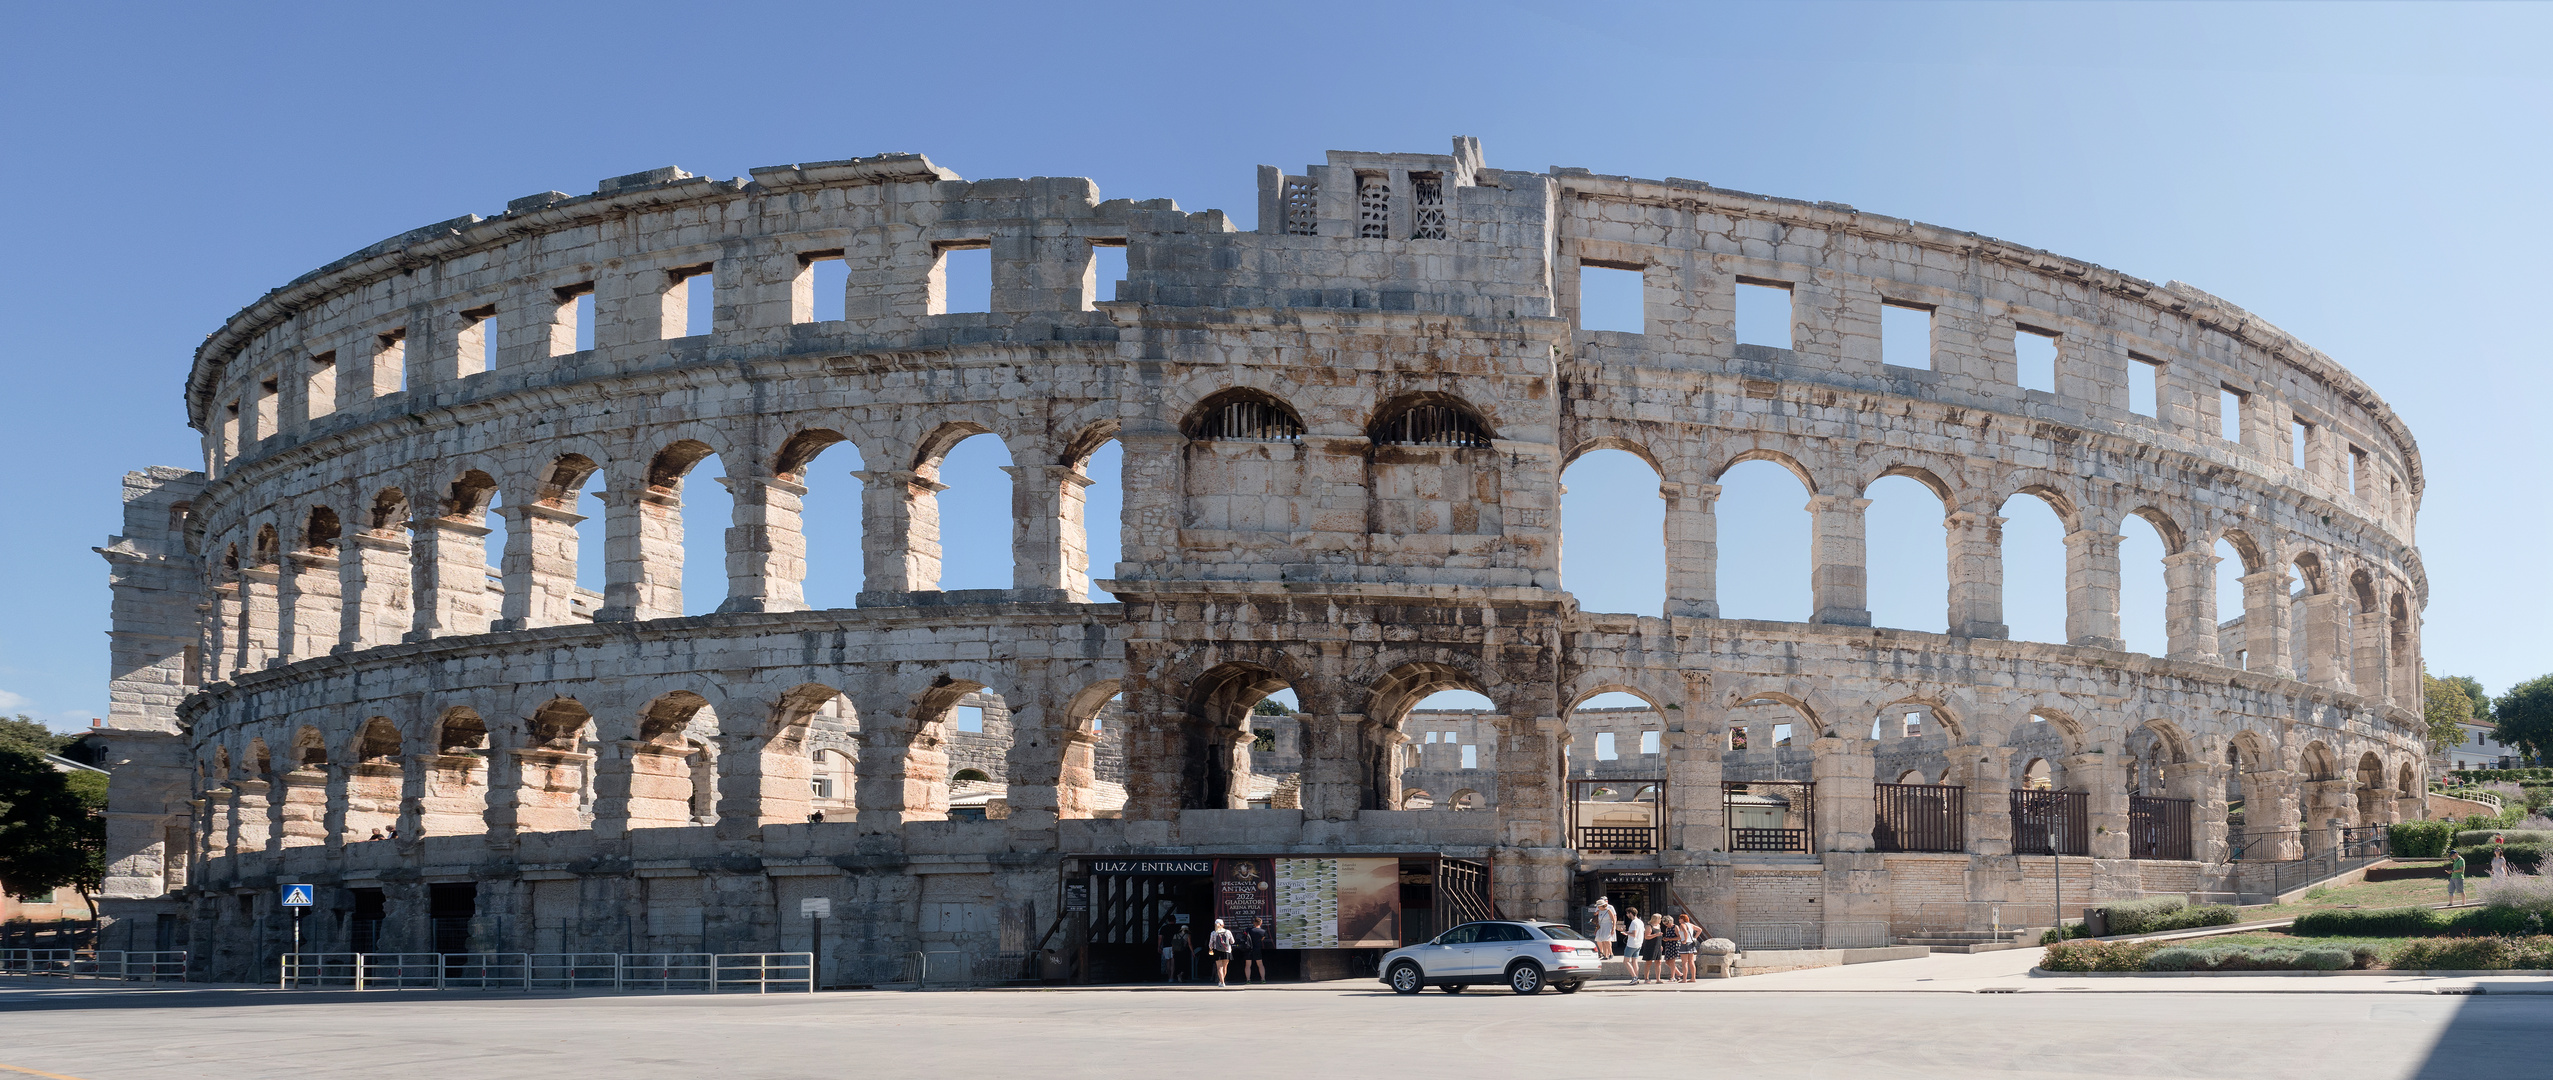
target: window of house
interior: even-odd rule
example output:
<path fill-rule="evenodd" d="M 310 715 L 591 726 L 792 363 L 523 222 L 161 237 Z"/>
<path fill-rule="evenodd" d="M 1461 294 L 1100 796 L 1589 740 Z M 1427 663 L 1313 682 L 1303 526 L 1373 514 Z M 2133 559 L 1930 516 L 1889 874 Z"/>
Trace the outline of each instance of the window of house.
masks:
<path fill-rule="evenodd" d="M 2229 387 L 2220 387 L 2220 436 L 2227 441 L 2238 444 L 2242 442 L 2242 415 L 2247 402 L 2247 396 Z"/>
<path fill-rule="evenodd" d="M 1111 301 L 1118 299 L 1118 288 L 1128 276 L 1127 247 L 1122 240 L 1093 242 L 1091 288 L 1086 292 L 1092 302 Z"/>
<path fill-rule="evenodd" d="M 2310 449 L 2315 430 L 2311 423 L 2301 418 L 2291 418 L 2291 466 L 2300 469 L 2310 468 Z"/>
<path fill-rule="evenodd" d="M 553 329 L 550 350 L 551 356 L 589 351 L 595 348 L 595 282 L 584 282 L 555 289 L 554 296 L 559 306 L 558 316 Z"/>
<path fill-rule="evenodd" d="M 991 312 L 991 250 L 988 242 L 950 243 L 940 248 L 935 264 L 935 302 L 928 309 L 931 314 Z"/>
<path fill-rule="evenodd" d="M 1595 756 L 1599 761 L 1612 760 L 1617 760 L 1619 756 L 1616 749 L 1614 732 L 1598 732 L 1595 738 Z"/>
<path fill-rule="evenodd" d="M 974 706 L 959 706 L 954 711 L 956 730 L 963 732 L 981 733 L 984 729 L 984 717 L 982 708 Z"/>
<path fill-rule="evenodd" d="M 263 439 L 276 434 L 279 410 L 280 378 L 269 378 L 259 383 L 255 398 L 255 429 L 252 436 L 257 439 Z"/>
<path fill-rule="evenodd" d="M 373 393 L 377 396 L 407 389 L 408 382 L 404 354 L 405 329 L 401 328 L 377 335 L 372 360 Z"/>
<path fill-rule="evenodd" d="M 1478 769 L 1477 749 L 1476 745 L 1466 744 L 1461 746 L 1460 755 L 1460 768 L 1465 769 Z"/>
<path fill-rule="evenodd" d="M 1656 755 L 1662 753 L 1662 732 L 1655 730 L 1648 730 L 1641 733 L 1641 754 L 1646 755 Z"/>
<path fill-rule="evenodd" d="M 499 335 L 496 306 L 491 305 L 460 311 L 461 327 L 457 337 L 458 375 L 467 376 L 491 370 L 496 366 Z"/>

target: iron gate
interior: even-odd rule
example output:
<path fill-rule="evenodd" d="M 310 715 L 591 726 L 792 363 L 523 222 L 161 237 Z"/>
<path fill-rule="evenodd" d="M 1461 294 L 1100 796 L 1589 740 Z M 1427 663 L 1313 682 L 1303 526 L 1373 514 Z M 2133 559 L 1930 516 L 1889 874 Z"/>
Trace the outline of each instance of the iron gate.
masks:
<path fill-rule="evenodd" d="M 1788 781 L 1723 781 L 1724 812 L 1727 822 L 1729 852 L 1812 852 L 1815 832 L 1814 813 L 1814 784 Z"/>
<path fill-rule="evenodd" d="M 1447 927 L 1469 922 L 1493 920 L 1497 917 L 1491 895 L 1490 870 L 1488 864 L 1480 861 L 1442 857 L 1436 865 L 1433 878 L 1435 904 L 1447 912 L 1441 925 Z"/>
<path fill-rule="evenodd" d="M 2130 799 L 2130 858 L 2189 861 L 2193 856 L 2192 825 L 2193 800 L 2132 795 Z"/>
<path fill-rule="evenodd" d="M 2031 790 L 2023 789 L 2010 792 L 2013 850 L 2018 855 L 2089 855 L 2088 795 L 2084 792 Z"/>
<path fill-rule="evenodd" d="M 1875 784 L 1874 843 L 1881 852 L 1964 852 L 1964 786 L 1953 785 L 1893 784 Z"/>

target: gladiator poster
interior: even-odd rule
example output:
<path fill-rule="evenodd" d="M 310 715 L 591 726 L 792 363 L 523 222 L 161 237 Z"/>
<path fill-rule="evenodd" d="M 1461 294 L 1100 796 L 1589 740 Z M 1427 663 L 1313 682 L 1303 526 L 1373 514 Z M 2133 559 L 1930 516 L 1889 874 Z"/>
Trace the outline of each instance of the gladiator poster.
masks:
<path fill-rule="evenodd" d="M 1250 926 L 1255 919 L 1274 920 L 1275 906 L 1273 861 L 1268 859 L 1223 859 L 1217 861 L 1215 872 L 1215 915 L 1237 934 Z"/>

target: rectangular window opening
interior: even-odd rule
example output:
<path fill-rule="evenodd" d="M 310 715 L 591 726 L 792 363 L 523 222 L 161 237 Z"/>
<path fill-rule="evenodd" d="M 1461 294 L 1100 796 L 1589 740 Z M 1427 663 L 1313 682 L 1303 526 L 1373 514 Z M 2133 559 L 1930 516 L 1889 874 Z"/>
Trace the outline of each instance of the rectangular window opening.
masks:
<path fill-rule="evenodd" d="M 1883 364 L 1932 371 L 1932 332 L 1933 308 L 1890 301 L 1883 301 L 1881 312 L 1881 358 Z"/>
<path fill-rule="evenodd" d="M 1741 278 L 1735 289 L 1735 334 L 1737 343 L 1783 349 L 1793 349 L 1792 297 L 1788 283 L 1749 280 Z"/>
<path fill-rule="evenodd" d="M 336 353 L 332 350 L 312 357 L 305 385 L 305 415 L 312 419 L 327 416 L 334 411 L 337 384 Z"/>
<path fill-rule="evenodd" d="M 844 321 L 847 317 L 847 290 L 849 271 L 843 248 L 800 253 L 801 269 L 792 300 L 791 322 L 796 323 Z"/>
<path fill-rule="evenodd" d="M 461 311 L 462 327 L 457 337 L 458 359 L 458 374 L 464 377 L 494 369 L 496 365 L 496 354 L 499 342 L 495 305 L 489 305 Z"/>
<path fill-rule="evenodd" d="M 592 350 L 595 346 L 594 306 L 596 285 L 592 282 L 584 282 L 555 289 L 554 296 L 559 308 L 552 333 L 550 351 L 552 356 Z"/>
<path fill-rule="evenodd" d="M 2227 387 L 2220 387 L 2220 406 L 2219 410 L 2220 436 L 2227 441 L 2239 444 L 2243 441 L 2242 430 L 2242 413 L 2246 403 L 2246 395 Z"/>
<path fill-rule="evenodd" d="M 239 452 L 241 405 L 237 400 L 224 406 L 224 415 L 221 427 L 221 448 L 222 458 L 226 461 L 237 456 Z"/>
<path fill-rule="evenodd" d="M 935 269 L 936 301 L 929 309 L 931 314 L 991 312 L 991 253 L 989 244 L 944 245 L 939 253 Z"/>
<path fill-rule="evenodd" d="M 1461 745 L 1460 754 L 1460 767 L 1465 770 L 1478 768 L 1477 746 L 1469 744 Z"/>
<path fill-rule="evenodd" d="M 2016 326 L 2014 348 L 2017 365 L 2017 384 L 2024 389 L 2055 394 L 2059 335 L 2053 332 L 2025 326 Z"/>
<path fill-rule="evenodd" d="M 687 275 L 680 284 L 684 291 L 684 320 L 683 337 L 701 336 L 713 333 L 715 328 L 716 275 L 713 270 L 703 266 L 697 273 Z"/>
<path fill-rule="evenodd" d="M 2314 434 L 2314 425 L 2300 418 L 2291 418 L 2291 464 L 2297 469 L 2309 469 L 2311 460 L 2310 449 Z"/>
<path fill-rule="evenodd" d="M 1438 240 L 1447 239 L 1445 190 L 1441 173 L 1411 173 L 1410 177 L 1412 192 L 1412 239 L 1431 239 Z"/>
<path fill-rule="evenodd" d="M 2354 495 L 2362 499 L 2369 499 L 2373 492 L 2367 462 L 2367 452 L 2353 445 L 2348 447 L 2346 459 L 2347 474 L 2345 481 L 2347 489 Z"/>
<path fill-rule="evenodd" d="M 374 393 L 378 396 L 408 389 L 408 381 L 404 355 L 405 330 L 402 328 L 377 335 L 373 357 L 372 370 Z"/>
<path fill-rule="evenodd" d="M 1639 334 L 1645 332 L 1645 286 L 1643 269 L 1635 264 L 1583 260 L 1581 264 L 1579 278 L 1579 330 L 1604 331 Z"/>
<path fill-rule="evenodd" d="M 1619 756 L 1616 749 L 1614 732 L 1598 732 L 1595 737 L 1595 756 L 1598 761 L 1617 760 Z"/>
<path fill-rule="evenodd" d="M 1424 733 L 1423 744 L 1434 744 L 1438 742 L 1438 733 L 1432 731 Z"/>
<path fill-rule="evenodd" d="M 954 711 L 955 727 L 959 732 L 981 733 L 984 729 L 984 715 L 982 707 L 972 706 L 959 706 Z"/>
<path fill-rule="evenodd" d="M 1388 175 L 1379 173 L 1358 173 L 1357 177 L 1358 187 L 1358 235 L 1362 238 L 1388 238 L 1390 187 Z"/>
<path fill-rule="evenodd" d="M 1655 730 L 1648 730 L 1641 733 L 1641 754 L 1646 755 L 1656 755 L 1662 752 L 1662 732 Z"/>
<path fill-rule="evenodd" d="M 1118 291 L 1128 275 L 1128 252 L 1124 241 L 1093 241 L 1090 287 L 1085 291 L 1093 303 L 1118 300 Z"/>
<path fill-rule="evenodd" d="M 1774 728 L 1774 744 L 1777 748 L 1790 745 L 1792 741 L 1792 724 L 1777 724 Z"/>
<path fill-rule="evenodd" d="M 262 440 L 276 433 L 279 408 L 279 378 L 270 378 L 260 382 L 255 398 L 255 423 L 254 438 Z"/>
<path fill-rule="evenodd" d="M 2159 404 L 2163 396 L 2164 368 L 2160 361 L 2134 353 L 2130 353 L 2129 410 L 2134 414 L 2159 419 Z"/>

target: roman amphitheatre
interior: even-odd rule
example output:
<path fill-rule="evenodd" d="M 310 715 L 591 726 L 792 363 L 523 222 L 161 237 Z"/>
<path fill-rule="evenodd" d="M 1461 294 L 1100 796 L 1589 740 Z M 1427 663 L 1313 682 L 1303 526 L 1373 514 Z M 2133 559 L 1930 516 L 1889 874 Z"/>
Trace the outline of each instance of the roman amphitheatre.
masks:
<path fill-rule="evenodd" d="M 1267 861 L 1293 973 L 1351 973 L 1386 941 L 1321 919 L 1323 875 L 1381 867 L 1399 939 L 1486 914 L 1575 919 L 1599 891 L 1687 909 L 1752 951 L 1873 946 L 2047 922 L 2059 872 L 2066 904 L 2152 894 L 2239 895 L 2360 828 L 2423 815 L 2417 444 L 2377 393 L 2326 355 L 2218 297 L 1963 231 L 1682 180 L 1490 168 L 1474 140 L 1443 154 L 1338 152 L 1299 172 L 1261 166 L 1254 226 L 1066 178 L 968 180 L 918 154 L 775 166 L 723 181 L 660 168 L 395 235 L 280 285 L 210 332 L 181 388 L 204 461 L 130 473 L 114 538 L 113 785 L 103 948 L 189 948 L 198 978 L 267 979 L 292 933 L 276 884 L 315 884 L 309 948 L 406 953 L 747 953 L 823 948 L 829 984 L 914 953 L 1014 966 L 1045 956 L 1075 979 L 1147 978 L 1162 929 L 1219 911 L 1226 867 Z M 1647 462 L 1664 504 L 1664 606 L 1632 615 L 1585 612 L 1562 578 L 1561 471 L 1602 449 Z M 1763 461 L 1794 475 L 1811 522 L 1806 622 L 1722 618 L 1716 501 L 1727 470 Z M 1943 634 L 1870 626 L 1868 488 L 1902 476 L 1937 496 L 1947 538 Z M 1013 462 L 1010 587 L 943 590 L 939 471 L 952 446 L 991 435 Z M 2003 509 L 2038 500 L 2064 523 L 2064 643 L 2012 641 L 2004 615 Z M 2166 652 L 2125 651 L 2120 540 L 2132 517 L 2164 540 Z M 1596 272 L 1637 275 L 1639 331 L 1584 329 L 1580 285 Z M 803 507 L 857 482 L 857 548 L 808 544 Z M 1740 290 L 1786 307 L 1789 347 L 1737 342 Z M 856 605 L 810 607 L 810 564 L 858 560 Z M 988 310 L 949 310 L 952 265 L 989 263 Z M 681 572 L 686 536 L 723 535 L 723 576 Z M 1930 348 L 1882 356 L 1888 313 L 1924 319 Z M 2220 618 L 2219 559 L 2240 561 L 2240 618 Z M 1123 490 L 1118 520 L 1089 520 L 1085 490 L 1105 481 Z M 1486 696 L 1482 712 L 1419 710 L 1446 689 Z M 2024 358 L 2052 354 L 2052 389 L 2025 389 Z M 1092 530 L 1114 531 L 1121 560 L 1090 566 Z M 714 485 L 733 513 L 685 514 Z"/>

